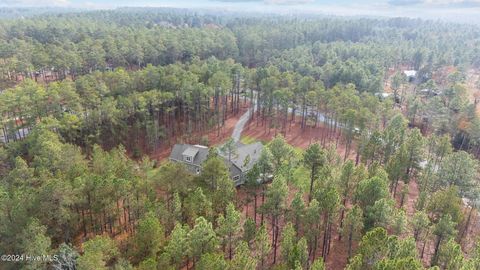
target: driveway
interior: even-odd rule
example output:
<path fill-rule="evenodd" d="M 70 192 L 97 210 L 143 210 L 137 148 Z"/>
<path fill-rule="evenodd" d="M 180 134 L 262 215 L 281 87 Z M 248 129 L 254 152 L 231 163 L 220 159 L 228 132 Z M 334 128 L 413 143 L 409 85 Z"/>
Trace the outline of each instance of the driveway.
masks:
<path fill-rule="evenodd" d="M 237 123 L 236 123 L 231 137 L 235 142 L 239 142 L 241 137 L 241 133 L 243 132 L 245 126 L 252 114 L 252 113 L 256 111 L 256 94 L 254 91 L 254 100 L 251 105 L 252 105 L 240 118 Z"/>

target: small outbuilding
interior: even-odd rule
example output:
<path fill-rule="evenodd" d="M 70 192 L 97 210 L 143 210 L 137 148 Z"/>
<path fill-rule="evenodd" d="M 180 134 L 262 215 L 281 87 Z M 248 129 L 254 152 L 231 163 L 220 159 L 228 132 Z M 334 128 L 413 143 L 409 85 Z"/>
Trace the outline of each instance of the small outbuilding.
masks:
<path fill-rule="evenodd" d="M 415 70 L 407 70 L 403 71 L 404 74 L 410 82 L 414 80 L 415 78 L 416 80 L 417 74 L 418 72 Z"/>

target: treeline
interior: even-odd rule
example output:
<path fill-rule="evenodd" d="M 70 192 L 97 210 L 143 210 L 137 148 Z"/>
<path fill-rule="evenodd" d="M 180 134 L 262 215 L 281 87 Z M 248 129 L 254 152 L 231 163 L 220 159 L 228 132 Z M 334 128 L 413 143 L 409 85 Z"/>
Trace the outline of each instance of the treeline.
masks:
<path fill-rule="evenodd" d="M 52 80 L 120 67 L 135 69 L 149 64 L 166 65 L 181 61 L 189 61 L 196 56 L 204 59 L 214 56 L 220 59 L 232 58 L 247 67 L 259 67 L 272 63 L 284 70 L 290 70 L 311 76 L 321 76 L 329 88 L 338 83 L 353 83 L 362 91 L 380 92 L 386 69 L 403 65 L 410 66 L 427 74 L 437 67 L 445 65 L 478 65 L 480 61 L 477 50 L 479 39 L 478 29 L 467 26 L 453 25 L 404 19 L 377 20 L 369 19 L 348 19 L 292 18 L 276 17 L 261 18 L 254 16 L 198 15 L 185 11 L 129 9 L 49 15 L 17 20 L 4 20 L 0 22 L 0 58 L 3 80 L 19 80 L 26 78 Z"/>

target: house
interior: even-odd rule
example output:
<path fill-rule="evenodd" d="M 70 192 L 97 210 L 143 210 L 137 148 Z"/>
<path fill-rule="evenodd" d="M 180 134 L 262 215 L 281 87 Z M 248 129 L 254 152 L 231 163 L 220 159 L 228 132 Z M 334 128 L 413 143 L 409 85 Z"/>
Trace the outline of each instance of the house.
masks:
<path fill-rule="evenodd" d="M 421 94 L 419 95 L 428 96 L 437 96 L 441 94 L 439 93 L 441 92 L 437 91 L 431 89 L 425 88 L 426 89 L 421 89 L 419 93 Z"/>
<path fill-rule="evenodd" d="M 415 70 L 406 70 L 403 72 L 404 74 L 407 78 L 409 82 L 411 82 L 415 79 L 417 75 L 417 71 Z"/>
<path fill-rule="evenodd" d="M 2 131 L 1 133 L 0 131 L 0 143 L 4 143 L 8 142 L 5 140 L 7 140 L 5 134 L 3 130 Z"/>
<path fill-rule="evenodd" d="M 389 93 L 375 93 L 374 95 L 380 99 L 383 100 L 388 98 L 393 94 Z"/>
<path fill-rule="evenodd" d="M 3 128 L 0 124 L 0 143 L 4 143 L 5 144 L 10 142 L 11 141 L 15 141 L 20 140 L 24 138 L 30 133 L 30 129 L 27 127 L 21 127 L 19 128 L 13 127 L 13 123 L 10 127 L 8 125 L 4 125 Z M 17 118 L 17 123 L 21 124 L 21 123 Z"/>
<path fill-rule="evenodd" d="M 237 186 L 244 184 L 246 179 L 247 172 L 252 169 L 254 165 L 259 159 L 264 146 L 259 142 L 247 145 L 237 142 L 235 146 L 235 153 L 230 156 L 226 153 L 219 151 L 219 154 L 224 160 L 230 173 L 230 177 L 234 182 L 236 187 Z M 195 174 L 200 174 L 202 169 L 202 164 L 207 158 L 209 151 L 208 147 L 200 145 L 176 144 L 173 148 L 169 159 L 174 162 L 179 162 L 185 165 L 189 171 Z"/>

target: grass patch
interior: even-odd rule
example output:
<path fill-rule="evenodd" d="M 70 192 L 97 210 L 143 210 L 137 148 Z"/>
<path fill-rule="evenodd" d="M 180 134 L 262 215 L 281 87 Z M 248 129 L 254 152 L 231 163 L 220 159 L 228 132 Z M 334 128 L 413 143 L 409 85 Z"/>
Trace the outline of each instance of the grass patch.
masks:
<path fill-rule="evenodd" d="M 160 167 L 156 168 L 154 168 L 148 171 L 147 172 L 147 178 L 150 179 L 155 176 L 157 175 L 160 170 Z"/>
<path fill-rule="evenodd" d="M 309 170 L 303 166 L 299 166 L 294 170 L 293 174 L 293 178 L 291 183 L 301 191 L 303 192 L 307 192 L 309 190 L 310 174 Z"/>
<path fill-rule="evenodd" d="M 247 144 L 245 145 L 255 143 L 257 140 L 255 138 L 247 136 L 242 136 L 240 140 L 240 142 L 243 144 Z"/>
<path fill-rule="evenodd" d="M 305 151 L 305 150 L 299 147 L 292 146 L 294 153 L 295 154 L 297 158 L 301 159 L 302 158 Z"/>

